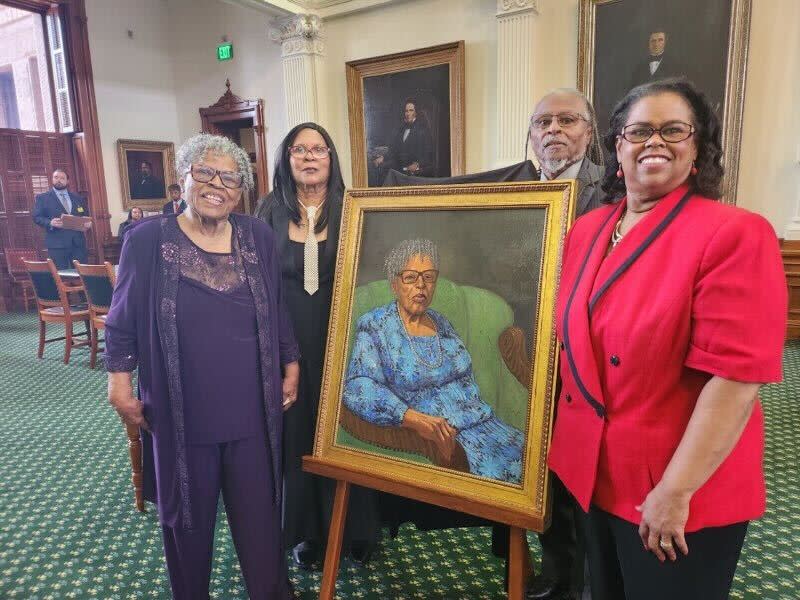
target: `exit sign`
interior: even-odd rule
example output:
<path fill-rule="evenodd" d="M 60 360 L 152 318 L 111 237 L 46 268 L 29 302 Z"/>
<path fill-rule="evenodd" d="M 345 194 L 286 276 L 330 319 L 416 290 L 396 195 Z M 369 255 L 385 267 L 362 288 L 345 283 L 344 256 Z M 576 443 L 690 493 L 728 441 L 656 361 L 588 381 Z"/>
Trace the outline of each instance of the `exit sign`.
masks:
<path fill-rule="evenodd" d="M 217 49 L 217 57 L 219 61 L 224 61 L 233 59 L 233 47 L 232 43 L 226 43 L 218 46 Z"/>

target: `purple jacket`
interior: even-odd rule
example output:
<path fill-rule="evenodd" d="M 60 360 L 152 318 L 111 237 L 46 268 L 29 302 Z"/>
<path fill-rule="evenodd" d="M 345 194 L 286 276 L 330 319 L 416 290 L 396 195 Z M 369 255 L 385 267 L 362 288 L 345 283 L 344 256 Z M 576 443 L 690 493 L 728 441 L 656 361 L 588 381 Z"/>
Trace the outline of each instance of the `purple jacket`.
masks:
<path fill-rule="evenodd" d="M 183 414 L 184 402 L 181 383 L 180 353 L 176 320 L 176 299 L 180 270 L 178 259 L 182 240 L 175 215 L 146 218 L 128 233 L 122 250 L 116 287 L 106 324 L 105 361 L 110 372 L 132 372 L 138 367 L 139 398 L 144 403 L 144 415 L 151 428 L 151 433 L 142 430 L 145 498 L 157 504 L 162 524 L 193 529 L 187 458 Z M 230 218 L 236 233 L 256 311 L 266 426 L 270 449 L 276 503 L 280 502 L 282 471 L 281 439 L 282 435 L 282 400 L 281 367 L 299 358 L 299 352 L 282 298 L 279 260 L 272 230 L 262 221 L 244 215 L 232 214 Z M 211 358 L 207 368 L 215 368 Z"/>

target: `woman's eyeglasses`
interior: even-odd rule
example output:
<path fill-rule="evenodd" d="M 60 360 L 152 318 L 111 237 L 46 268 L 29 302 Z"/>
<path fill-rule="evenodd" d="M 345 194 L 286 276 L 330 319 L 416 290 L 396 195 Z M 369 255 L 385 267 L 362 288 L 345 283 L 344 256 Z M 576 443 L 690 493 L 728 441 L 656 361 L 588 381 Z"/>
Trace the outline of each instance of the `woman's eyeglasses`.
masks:
<path fill-rule="evenodd" d="M 416 284 L 420 277 L 422 277 L 423 282 L 427 284 L 435 283 L 438 278 L 439 270 L 427 270 L 422 272 L 414 270 L 404 270 L 397 274 L 403 284 L 411 285 L 412 284 Z"/>
<path fill-rule="evenodd" d="M 295 145 L 288 148 L 289 155 L 296 158 L 304 158 L 308 152 L 314 158 L 319 159 L 323 159 L 329 156 L 330 152 L 330 148 L 319 145 L 308 148 L 302 145 Z"/>
<path fill-rule="evenodd" d="M 622 130 L 621 135 L 627 141 L 633 143 L 643 143 L 650 139 L 655 133 L 659 134 L 663 141 L 675 143 L 683 141 L 692 136 L 695 131 L 693 126 L 685 122 L 675 121 L 658 128 L 643 124 L 636 123 L 625 126 Z"/>
<path fill-rule="evenodd" d="M 218 175 L 224 187 L 231 189 L 237 189 L 241 187 L 243 183 L 243 176 L 240 172 L 222 171 L 203 165 L 196 165 L 192 164 L 189 170 L 194 180 L 200 183 L 209 183 Z"/>

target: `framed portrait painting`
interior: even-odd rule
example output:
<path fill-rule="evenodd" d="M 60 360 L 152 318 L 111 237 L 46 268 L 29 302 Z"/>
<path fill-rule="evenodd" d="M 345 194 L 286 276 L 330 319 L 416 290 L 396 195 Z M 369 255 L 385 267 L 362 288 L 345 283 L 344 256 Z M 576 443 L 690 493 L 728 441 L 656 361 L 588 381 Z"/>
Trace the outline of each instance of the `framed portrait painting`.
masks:
<path fill-rule="evenodd" d="M 751 6 L 751 0 L 669 0 L 580 0 L 580 18 L 578 76 L 579 87 L 593 101 L 601 132 L 608 128 L 609 118 L 614 106 L 631 88 L 646 82 L 672 77 L 686 77 L 696 85 L 711 101 L 723 125 L 723 142 L 725 177 L 723 192 L 725 202 L 735 203 Z"/>
<path fill-rule="evenodd" d="M 329 334 L 314 452 L 305 462 L 337 469 L 339 479 L 541 532 L 546 522 L 547 473 L 546 456 L 552 416 L 556 354 L 554 306 L 563 237 L 568 229 L 574 197 L 573 181 L 365 189 L 348 191 L 345 198 Z"/>
<path fill-rule="evenodd" d="M 393 169 L 408 175 L 442 177 L 464 174 L 464 41 L 395 54 L 348 62 L 346 68 L 347 76 L 353 187 L 379 187 L 389 170 Z"/>
<path fill-rule="evenodd" d="M 160 210 L 167 199 L 167 186 L 176 182 L 174 163 L 174 145 L 170 142 L 165 142 L 119 139 L 117 144 L 124 209 L 128 210 L 134 206 L 150 211 Z"/>

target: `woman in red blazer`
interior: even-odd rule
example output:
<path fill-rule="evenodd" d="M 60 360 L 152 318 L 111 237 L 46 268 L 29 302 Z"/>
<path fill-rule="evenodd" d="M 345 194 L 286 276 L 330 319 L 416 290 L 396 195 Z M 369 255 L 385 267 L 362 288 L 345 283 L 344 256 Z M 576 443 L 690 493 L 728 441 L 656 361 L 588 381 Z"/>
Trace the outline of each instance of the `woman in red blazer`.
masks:
<path fill-rule="evenodd" d="M 614 202 L 579 219 L 567 237 L 557 308 L 563 384 L 548 462 L 585 511 L 592 600 L 679 598 L 727 599 L 749 520 L 760 517 L 765 509 L 763 414 L 756 394 L 761 383 L 781 380 L 781 359 L 788 295 L 775 232 L 761 216 L 719 202 L 722 169 L 719 121 L 706 98 L 685 80 L 666 80 L 635 87 L 615 108 L 605 142 L 612 158 L 603 186 Z"/>

